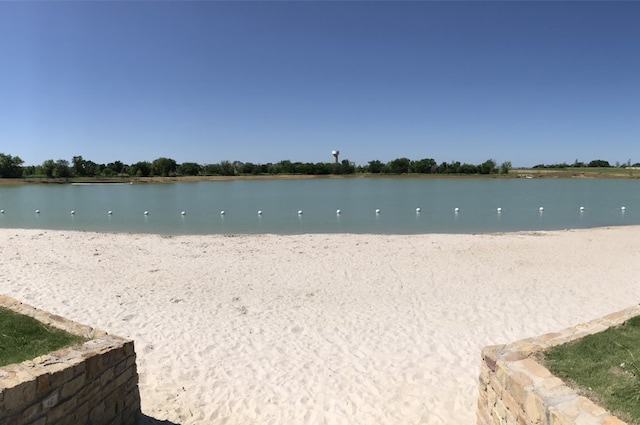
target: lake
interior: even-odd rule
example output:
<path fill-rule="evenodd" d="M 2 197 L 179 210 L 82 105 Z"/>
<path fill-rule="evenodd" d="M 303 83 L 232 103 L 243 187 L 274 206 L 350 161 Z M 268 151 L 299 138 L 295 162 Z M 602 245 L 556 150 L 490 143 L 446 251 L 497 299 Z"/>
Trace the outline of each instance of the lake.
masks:
<path fill-rule="evenodd" d="M 37 184 L 0 187 L 0 228 L 31 228 L 167 234 L 243 234 L 366 233 L 391 234 L 471 233 L 547 230 L 640 224 L 640 181 L 621 179 L 528 179 L 341 178 L 337 179 L 273 180 L 240 180 L 150 184 Z"/>

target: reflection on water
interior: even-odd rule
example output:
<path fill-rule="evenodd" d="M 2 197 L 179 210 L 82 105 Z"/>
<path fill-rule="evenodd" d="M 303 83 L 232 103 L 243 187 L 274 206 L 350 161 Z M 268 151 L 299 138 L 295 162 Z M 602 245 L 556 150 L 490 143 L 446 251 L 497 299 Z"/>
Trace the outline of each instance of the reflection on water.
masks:
<path fill-rule="evenodd" d="M 640 182 L 633 180 L 596 179 L 502 179 L 347 178 L 343 179 L 281 180 L 248 180 L 165 184 L 35 185 L 0 187 L 0 228 L 41 228 L 166 234 L 267 233 L 292 234 L 307 233 L 375 233 L 398 234 L 497 232 L 593 227 L 615 225 L 640 224 Z"/>

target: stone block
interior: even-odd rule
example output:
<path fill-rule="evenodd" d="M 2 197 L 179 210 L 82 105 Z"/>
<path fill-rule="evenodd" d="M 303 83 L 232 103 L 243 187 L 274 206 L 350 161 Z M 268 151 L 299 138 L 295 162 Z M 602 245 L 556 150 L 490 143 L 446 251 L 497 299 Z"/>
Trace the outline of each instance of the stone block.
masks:
<path fill-rule="evenodd" d="M 50 380 L 50 376 L 48 373 L 44 373 L 36 377 L 36 397 L 40 397 L 45 394 L 49 392 L 51 388 Z"/>
<path fill-rule="evenodd" d="M 43 399 L 41 403 L 43 412 L 51 409 L 58 404 L 59 398 L 59 390 L 56 389 L 49 395 Z"/>
<path fill-rule="evenodd" d="M 133 378 L 134 374 L 134 368 L 132 367 L 128 369 L 115 379 L 115 386 L 119 388 L 119 387 L 123 387 L 127 382 Z"/>
<path fill-rule="evenodd" d="M 521 372 L 512 372 L 508 377 L 508 383 L 505 389 L 512 395 L 514 399 L 520 406 L 524 407 L 526 399 L 526 392 L 533 384 L 532 380 L 528 376 Z"/>
<path fill-rule="evenodd" d="M 73 417 L 73 413 L 77 405 L 76 400 L 72 398 L 64 402 L 60 403 L 49 410 L 46 416 L 47 418 L 47 423 L 55 423 L 63 419 L 67 420 Z"/>
<path fill-rule="evenodd" d="M 61 398 L 65 399 L 74 395 L 82 388 L 85 383 L 85 375 L 83 374 L 77 376 L 63 385 L 61 389 Z"/>
<path fill-rule="evenodd" d="M 100 377 L 99 381 L 101 386 L 104 387 L 110 384 L 113 380 L 115 376 L 115 366 L 104 371 L 100 376 Z"/>
<path fill-rule="evenodd" d="M 549 370 L 536 361 L 530 358 L 526 358 L 514 363 L 522 370 L 530 377 L 535 378 L 546 378 L 552 376 Z"/>
<path fill-rule="evenodd" d="M 35 377 L 29 375 L 17 374 L 8 380 L 3 378 L 3 381 L 9 381 L 7 382 L 2 382 L 3 385 L 7 385 L 3 391 L 4 399 L 4 409 L 9 410 L 17 409 L 28 404 L 35 400 L 36 392 L 36 382 Z"/>
<path fill-rule="evenodd" d="M 74 378 L 74 371 L 72 367 L 66 363 L 57 363 L 58 369 L 56 372 L 50 374 L 50 385 L 56 387 L 60 387 Z"/>
<path fill-rule="evenodd" d="M 505 346 L 503 345 L 496 345 L 492 346 L 485 347 L 482 351 L 482 358 L 484 362 L 492 372 L 495 372 L 495 368 L 498 355 L 497 351 Z"/>
<path fill-rule="evenodd" d="M 27 423 L 37 417 L 41 412 L 41 406 L 39 402 L 35 402 L 35 403 L 23 409 L 22 414 L 23 423 Z"/>
<path fill-rule="evenodd" d="M 100 358 L 98 354 L 94 352 L 91 352 L 83 354 L 85 361 L 85 376 L 87 380 L 92 380 L 98 376 L 99 376 L 102 371 L 100 362 Z"/>
<path fill-rule="evenodd" d="M 535 391 L 531 391 L 526 394 L 525 412 L 528 422 L 535 424 L 543 424 L 546 422 L 547 412 L 546 405 L 544 399 Z"/>

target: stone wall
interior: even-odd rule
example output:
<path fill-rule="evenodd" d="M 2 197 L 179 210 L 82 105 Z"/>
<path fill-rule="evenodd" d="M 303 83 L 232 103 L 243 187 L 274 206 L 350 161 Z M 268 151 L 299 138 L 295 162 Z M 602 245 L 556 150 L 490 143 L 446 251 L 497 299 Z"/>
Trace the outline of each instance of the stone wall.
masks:
<path fill-rule="evenodd" d="M 0 425 L 40 425 L 93 424 L 134 425 L 140 416 L 140 400 L 136 367 L 136 358 L 133 341 L 105 333 L 29 306 L 7 297 L 0 296 L 0 306 L 37 319 L 42 322 L 88 339 L 85 343 L 53 352 L 21 363 L 0 367 Z"/>
<path fill-rule="evenodd" d="M 529 338 L 507 345 L 490 346 L 483 348 L 479 381 L 479 393 L 477 413 L 477 425 L 568 425 L 572 424 L 597 425 L 624 425 L 625 423 L 564 384 L 562 380 L 554 376 L 543 366 L 535 360 L 537 352 L 581 338 L 587 335 L 603 331 L 610 327 L 621 325 L 630 318 L 640 314 L 640 306 L 634 306 L 627 309 L 581 325 L 566 329 L 558 333 L 547 334 L 536 338 Z"/>

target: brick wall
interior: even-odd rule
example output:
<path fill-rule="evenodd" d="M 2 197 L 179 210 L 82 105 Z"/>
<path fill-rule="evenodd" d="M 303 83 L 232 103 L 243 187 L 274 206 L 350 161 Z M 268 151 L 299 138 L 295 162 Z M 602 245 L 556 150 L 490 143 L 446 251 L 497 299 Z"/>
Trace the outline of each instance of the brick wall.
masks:
<path fill-rule="evenodd" d="M 535 360 L 535 354 L 540 351 L 578 339 L 587 335 L 597 333 L 611 327 L 620 325 L 630 318 L 640 314 L 640 306 L 634 306 L 622 311 L 559 332 L 526 339 L 507 345 L 490 346 L 483 348 L 479 380 L 479 393 L 477 409 L 477 425 L 571 425 L 575 424 L 594 425 L 625 425 L 622 421 L 564 384 L 562 380 L 554 376 L 543 366 Z"/>
<path fill-rule="evenodd" d="M 42 322 L 88 339 L 84 344 L 63 349 L 20 363 L 0 367 L 0 425 L 40 425 L 93 424 L 134 425 L 140 416 L 140 401 L 136 360 L 133 341 L 111 335 L 31 307 L 8 297 L 0 296 L 0 306 L 37 319 Z"/>

